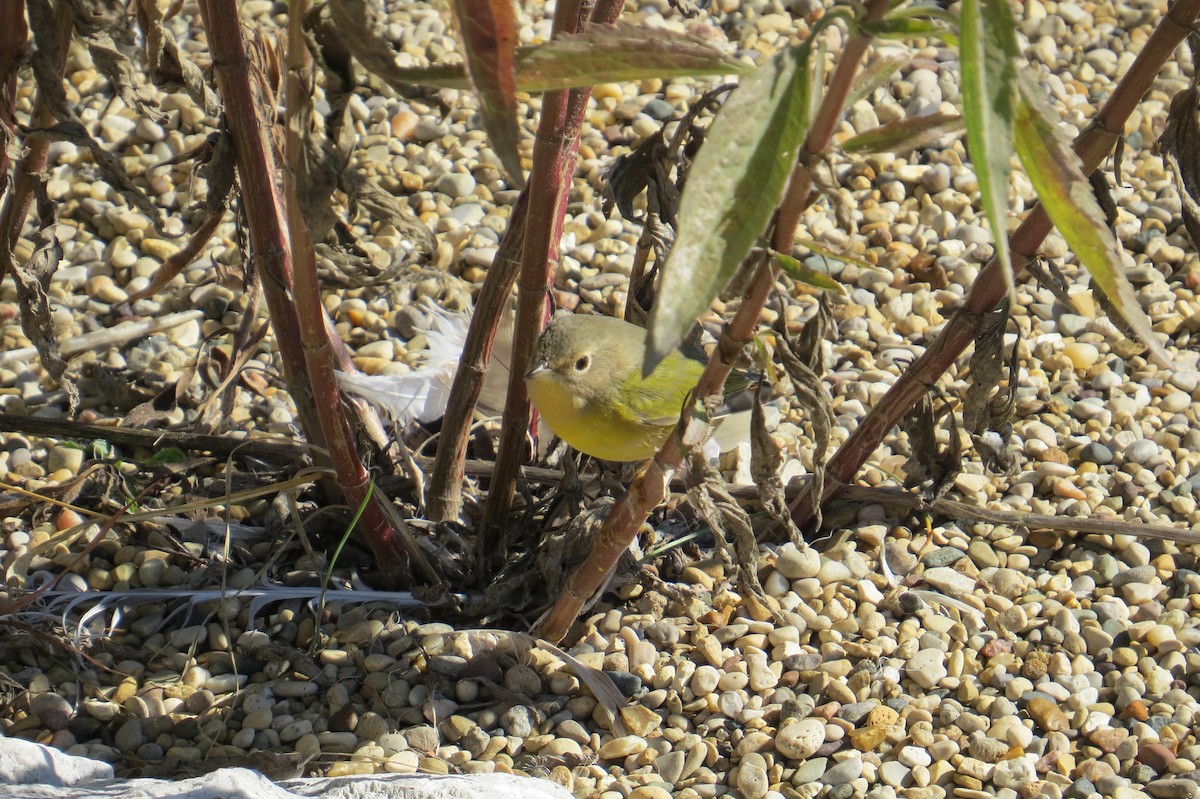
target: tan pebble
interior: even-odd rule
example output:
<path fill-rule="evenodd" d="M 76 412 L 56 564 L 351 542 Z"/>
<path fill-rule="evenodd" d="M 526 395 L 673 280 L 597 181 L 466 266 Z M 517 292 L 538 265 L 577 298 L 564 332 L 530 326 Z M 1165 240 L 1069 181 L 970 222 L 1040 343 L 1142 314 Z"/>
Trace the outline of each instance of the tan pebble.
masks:
<path fill-rule="evenodd" d="M 337 777 L 359 775 L 368 775 L 374 773 L 374 765 L 372 762 L 354 761 L 340 761 L 333 764 L 326 773 L 327 777 Z"/>
<path fill-rule="evenodd" d="M 449 774 L 449 765 L 443 760 L 432 757 L 422 757 L 419 762 L 419 769 L 422 773 L 435 774 Z"/>
<path fill-rule="evenodd" d="M 1105 753 L 1115 753 L 1121 744 L 1129 735 L 1128 731 L 1123 728 L 1104 727 L 1093 732 L 1088 739 Z"/>
<path fill-rule="evenodd" d="M 628 794 L 629 799 L 671 799 L 671 793 L 661 787 L 655 786 L 640 786 Z"/>
<path fill-rule="evenodd" d="M 889 727 L 897 723 L 898 717 L 898 713 L 890 707 L 884 705 L 880 705 L 873 708 L 868 715 L 866 721 L 866 727 Z"/>
<path fill-rule="evenodd" d="M 824 743 L 826 736 L 825 724 L 818 718 L 809 717 L 783 724 L 775 735 L 775 749 L 784 757 L 795 760 L 802 760 L 811 756 Z"/>
<path fill-rule="evenodd" d="M 1055 481 L 1053 489 L 1054 496 L 1079 500 L 1086 500 L 1086 495 L 1082 490 L 1066 479 L 1060 479 Z"/>
<path fill-rule="evenodd" d="M 419 120 L 419 116 L 408 109 L 404 109 L 393 116 L 390 122 L 391 132 L 394 137 L 401 140 L 406 140 L 411 137 Z"/>
<path fill-rule="evenodd" d="M 143 253 L 159 260 L 165 260 L 179 252 L 179 247 L 173 243 L 160 239 L 148 238 L 141 241 L 140 248 Z"/>
<path fill-rule="evenodd" d="M 365 357 L 354 357 L 352 360 L 357 368 L 365 374 L 372 375 L 380 374 L 392 361 L 388 359 Z"/>
<path fill-rule="evenodd" d="M 620 708 L 619 715 L 631 734 L 644 738 L 658 730 L 662 723 L 662 717 L 652 710 L 641 705 L 631 705 Z"/>
<path fill-rule="evenodd" d="M 1063 352 L 1077 370 L 1086 370 L 1098 361 L 1100 353 L 1096 346 L 1085 342 L 1072 342 L 1064 346 Z"/>
<path fill-rule="evenodd" d="M 601 745 L 597 753 L 600 758 L 606 760 L 620 759 L 645 751 L 648 745 L 644 739 L 632 735 L 628 735 L 612 739 Z"/>
<path fill-rule="evenodd" d="M 1051 700 L 1040 697 L 1034 697 L 1028 704 L 1027 709 L 1031 717 L 1044 732 L 1056 732 L 1066 730 L 1069 725 L 1069 720 L 1066 714 Z"/>
<path fill-rule="evenodd" d="M 889 728 L 883 727 L 867 727 L 849 731 L 851 742 L 855 749 L 865 752 L 873 750 L 885 740 L 889 732 Z"/>
<path fill-rule="evenodd" d="M 110 304 L 123 302 L 128 299 L 128 293 L 117 285 L 109 275 L 97 275 L 88 279 L 85 284 L 88 295 L 99 301 Z"/>

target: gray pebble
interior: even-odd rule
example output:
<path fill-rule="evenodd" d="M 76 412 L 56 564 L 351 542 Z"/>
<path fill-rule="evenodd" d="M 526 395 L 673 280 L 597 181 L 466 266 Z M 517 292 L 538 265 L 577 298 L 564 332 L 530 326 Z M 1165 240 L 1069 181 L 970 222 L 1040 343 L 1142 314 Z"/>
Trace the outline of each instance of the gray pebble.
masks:
<path fill-rule="evenodd" d="M 1160 449 L 1158 444 L 1152 440 L 1148 439 L 1139 439 L 1126 448 L 1123 453 L 1126 461 L 1143 465 L 1159 454 Z"/>
<path fill-rule="evenodd" d="M 1081 460 L 1099 465 L 1106 465 L 1112 463 L 1113 459 L 1113 454 L 1110 448 L 1097 442 L 1093 442 L 1084 446 L 1080 453 Z"/>
<path fill-rule="evenodd" d="M 840 786 L 851 782 L 859 777 L 862 773 L 863 761 L 857 757 L 852 757 L 833 766 L 826 771 L 820 780 L 827 785 Z"/>
<path fill-rule="evenodd" d="M 458 172 L 451 172 L 440 177 L 435 184 L 435 190 L 455 199 L 471 195 L 475 190 L 477 184 L 475 178 L 469 174 Z"/>
<path fill-rule="evenodd" d="M 1085 317 L 1075 314 L 1069 313 L 1065 313 L 1058 316 L 1056 320 L 1058 332 L 1065 337 L 1077 337 L 1088 329 L 1091 320 Z"/>
<path fill-rule="evenodd" d="M 922 560 L 928 568 L 944 567 L 949 566 L 964 557 L 966 553 L 959 549 L 952 547 L 942 547 L 925 555 Z"/>

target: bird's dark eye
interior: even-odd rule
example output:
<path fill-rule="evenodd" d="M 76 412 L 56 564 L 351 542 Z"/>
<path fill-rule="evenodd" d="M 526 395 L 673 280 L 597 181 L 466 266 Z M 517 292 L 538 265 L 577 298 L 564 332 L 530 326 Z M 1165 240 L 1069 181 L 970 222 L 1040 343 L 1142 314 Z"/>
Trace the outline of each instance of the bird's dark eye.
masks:
<path fill-rule="evenodd" d="M 575 370 L 581 372 L 587 369 L 590 364 L 590 360 L 589 356 L 585 355 L 577 359 L 574 365 Z"/>

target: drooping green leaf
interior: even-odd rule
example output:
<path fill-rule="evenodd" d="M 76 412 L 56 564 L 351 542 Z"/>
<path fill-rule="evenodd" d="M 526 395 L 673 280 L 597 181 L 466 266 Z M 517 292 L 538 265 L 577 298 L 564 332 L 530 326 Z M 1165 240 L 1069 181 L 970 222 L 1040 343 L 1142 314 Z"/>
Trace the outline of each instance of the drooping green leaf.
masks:
<path fill-rule="evenodd" d="M 904 40 L 915 38 L 935 38 L 950 46 L 957 44 L 959 38 L 943 24 L 933 20 L 898 17 L 896 18 L 887 18 L 873 22 L 863 23 L 864 32 L 881 39 Z"/>
<path fill-rule="evenodd" d="M 1150 320 L 1143 311 L 1124 273 L 1119 246 L 1094 195 L 1075 152 L 1054 130 L 1054 114 L 1047 109 L 1039 96 L 1041 90 L 1029 78 L 1019 78 L 1020 94 L 1015 121 L 1015 138 L 1017 152 L 1037 192 L 1039 201 L 1078 259 L 1160 364 L 1170 366 L 1170 359 L 1153 333 Z"/>
<path fill-rule="evenodd" d="M 1016 100 L 1016 58 L 1018 54 L 1014 23 L 1007 0 L 963 0 L 961 7 L 961 60 L 963 108 L 971 157 L 980 188 L 981 200 L 990 225 L 997 256 L 1002 264 L 1010 264 L 1007 227 L 1008 205 L 1008 186 L 1011 170 L 1014 107 Z M 1016 298 L 1011 268 L 1005 268 L 1004 273 L 1010 298 Z"/>
<path fill-rule="evenodd" d="M 841 146 L 844 151 L 850 153 L 877 153 L 881 152 L 904 153 L 927 146 L 947 135 L 961 132 L 964 128 L 963 118 L 957 114 L 937 113 L 899 119 L 867 131 L 843 142 Z"/>
<path fill-rule="evenodd" d="M 742 80 L 718 113 L 690 171 L 681 202 L 676 241 L 663 267 L 658 300 L 649 319 L 646 360 L 642 368 L 648 373 L 669 352 L 674 349 L 686 331 L 728 281 L 763 232 L 781 198 L 807 128 L 809 91 L 807 69 L 809 49 L 807 43 L 781 52 Z"/>
<path fill-rule="evenodd" d="M 510 179 L 519 186 L 524 183 L 518 150 L 520 128 L 517 116 L 516 79 L 516 55 L 518 36 L 515 8 L 512 0 L 451 0 L 450 5 L 463 41 L 466 66 L 479 97 L 484 127 Z"/>
<path fill-rule="evenodd" d="M 634 81 L 649 78 L 693 77 L 753 72 L 753 66 L 731 59 L 701 40 L 656 28 L 621 23 L 613 25 L 591 25 L 579 34 L 568 36 L 522 51 L 518 64 L 518 88 L 532 92 L 610 82 Z"/>
<path fill-rule="evenodd" d="M 620 23 L 613 25 L 590 25 L 578 34 L 563 36 L 540 45 L 518 49 L 516 61 L 516 87 L 518 91 L 534 93 L 614 82 L 634 81 L 649 78 L 663 79 L 749 73 L 755 70 L 753 66 L 730 58 L 699 39 L 666 31 Z M 424 85 L 442 88 L 468 88 L 470 84 L 462 65 L 438 65 L 419 68 L 390 68 L 379 76 L 391 85 Z"/>
<path fill-rule="evenodd" d="M 775 250 L 769 250 L 784 273 L 801 284 L 824 291 L 834 291 L 845 294 L 845 288 L 837 281 L 828 275 L 811 268 L 792 256 Z M 834 258 L 839 258 L 834 254 L 830 255 Z"/>
<path fill-rule="evenodd" d="M 896 50 L 881 56 L 874 57 L 856 76 L 845 103 L 846 108 L 850 108 L 859 101 L 870 95 L 874 90 L 884 85 L 891 76 L 904 66 L 911 61 L 911 54 L 906 50 Z"/>
<path fill-rule="evenodd" d="M 824 258 L 835 260 L 854 265 L 862 269 L 876 269 L 878 266 L 858 257 L 833 250 L 820 244 L 813 240 L 799 237 L 794 240 L 794 245 L 802 247 Z"/>

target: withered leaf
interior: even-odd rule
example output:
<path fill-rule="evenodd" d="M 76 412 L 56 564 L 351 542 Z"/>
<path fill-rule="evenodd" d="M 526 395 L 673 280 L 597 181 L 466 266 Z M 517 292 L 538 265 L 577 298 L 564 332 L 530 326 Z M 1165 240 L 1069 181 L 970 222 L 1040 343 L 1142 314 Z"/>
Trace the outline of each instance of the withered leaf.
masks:
<path fill-rule="evenodd" d="M 22 329 L 37 350 L 42 364 L 51 378 L 65 390 L 68 400 L 68 415 L 73 414 L 78 404 L 79 394 L 74 382 L 66 377 L 67 365 L 60 352 L 54 330 L 47 292 L 52 277 L 64 252 L 55 232 L 58 224 L 57 205 L 47 197 L 43 183 L 38 183 L 35 191 L 38 199 L 37 208 L 41 223 L 33 238 L 34 250 L 27 263 L 21 264 L 12 253 L 8 253 L 10 271 L 16 284 L 20 308 Z"/>

